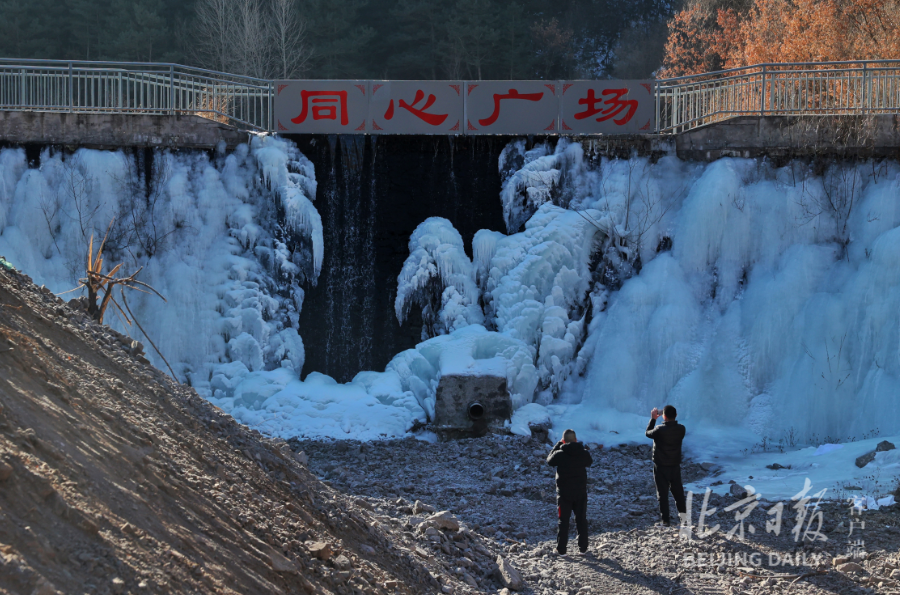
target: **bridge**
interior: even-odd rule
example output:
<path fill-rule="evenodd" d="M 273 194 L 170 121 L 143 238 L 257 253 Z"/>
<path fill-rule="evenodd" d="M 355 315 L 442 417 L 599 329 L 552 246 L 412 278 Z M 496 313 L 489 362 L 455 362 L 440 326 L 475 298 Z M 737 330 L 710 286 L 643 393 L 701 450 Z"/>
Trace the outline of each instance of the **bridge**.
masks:
<path fill-rule="evenodd" d="M 247 139 L 247 132 L 342 134 L 565 135 L 615 142 L 628 139 L 648 147 L 675 142 L 680 153 L 710 157 L 722 154 L 750 154 L 765 147 L 868 144 L 893 152 L 900 148 L 900 60 L 765 64 L 675 78 L 640 81 L 291 81 L 264 80 L 172 64 L 0 59 L 0 139 L 16 143 L 37 142 L 87 146 L 156 146 L 209 147 L 221 142 L 232 145 Z"/>

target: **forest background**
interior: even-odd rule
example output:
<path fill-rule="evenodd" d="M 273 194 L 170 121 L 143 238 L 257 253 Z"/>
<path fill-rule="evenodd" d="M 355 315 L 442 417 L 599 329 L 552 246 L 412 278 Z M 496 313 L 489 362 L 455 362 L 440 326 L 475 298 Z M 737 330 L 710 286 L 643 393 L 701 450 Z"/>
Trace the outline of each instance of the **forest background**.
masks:
<path fill-rule="evenodd" d="M 900 58 L 900 0 L 53 0 L 1 0 L 0 5 L 0 55 L 11 58 L 37 58 L 174 62 L 263 78 L 484 79 L 637 78 L 675 76 L 766 62 Z"/>

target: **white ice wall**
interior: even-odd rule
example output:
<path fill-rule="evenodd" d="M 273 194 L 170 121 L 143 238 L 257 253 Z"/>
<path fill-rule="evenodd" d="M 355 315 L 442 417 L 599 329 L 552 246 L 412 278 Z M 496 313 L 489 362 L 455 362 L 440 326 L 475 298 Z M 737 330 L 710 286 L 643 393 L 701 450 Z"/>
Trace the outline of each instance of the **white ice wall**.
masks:
<path fill-rule="evenodd" d="M 321 224 L 310 200 L 314 198 L 315 184 L 311 164 L 290 144 L 271 137 L 257 137 L 231 154 L 211 158 L 203 152 L 155 152 L 155 170 L 149 194 L 132 157 L 121 152 L 80 150 L 70 155 L 44 150 L 38 168 L 27 168 L 24 150 L 0 150 L 0 253 L 38 282 L 59 293 L 75 288 L 83 274 L 89 239 L 93 234 L 95 251 L 114 220 L 106 252 L 106 270 L 123 261 L 126 274 L 144 266 L 139 278 L 165 295 L 168 301 L 133 291 L 127 299 L 137 318 L 183 381 L 188 380 L 204 394 L 226 389 L 237 368 L 251 371 L 282 367 L 299 371 L 304 361 L 303 345 L 295 326 L 303 291 L 296 285 L 305 259 L 314 261 L 309 268 L 315 276 L 321 264 Z M 292 254 L 274 234 L 274 206 L 281 199 L 287 230 L 309 240 L 312 255 Z M 137 328 L 128 328 L 110 307 L 104 321 L 148 344 Z M 147 344 L 148 357 L 164 370 L 161 360 Z M 80 295 L 80 291 L 64 295 L 68 299 Z"/>
<path fill-rule="evenodd" d="M 704 167 L 682 201 L 674 197 L 668 224 L 659 230 L 672 238 L 672 250 L 648 258 L 639 274 L 608 296 L 608 309 L 591 327 L 586 379 L 569 387 L 569 398 L 583 402 L 583 412 L 599 420 L 607 410 L 645 415 L 652 407 L 672 403 L 691 422 L 745 428 L 776 442 L 792 433 L 812 442 L 856 438 L 891 425 L 884 413 L 895 409 L 900 377 L 900 257 L 900 211 L 900 170 L 895 164 L 835 166 L 822 177 L 799 162 L 778 170 L 751 160 L 723 159 Z M 821 207 L 842 193 L 848 199 L 837 213 Z M 849 212 L 849 221 L 842 236 L 841 222 Z M 661 162 L 649 169 L 669 167 Z"/>
<path fill-rule="evenodd" d="M 397 355 L 384 372 L 364 372 L 343 387 L 320 375 L 298 381 L 304 348 L 295 327 L 304 296 L 298 280 L 314 281 L 322 263 L 322 224 L 313 205 L 315 182 L 311 164 L 288 142 L 260 137 L 226 157 L 194 153 L 156 153 L 166 173 L 157 188 L 152 214 L 161 243 L 151 257 L 138 240 L 109 253 L 109 262 L 123 261 L 168 298 L 168 304 L 138 293 L 129 302 L 178 374 L 240 420 L 278 435 L 377 437 L 402 433 L 433 410 L 434 392 L 442 371 L 506 372 L 517 405 L 555 400 L 557 418 L 599 435 L 632 423 L 653 407 L 672 402 L 691 423 L 778 439 L 792 432 L 803 440 L 847 439 L 887 428 L 900 386 L 900 167 L 894 164 L 837 165 L 821 173 L 798 161 L 780 169 L 755 160 L 724 159 L 708 165 L 674 159 L 589 160 L 580 144 L 564 142 L 524 152 L 524 143 L 511 144 L 502 161 L 506 183 L 501 193 L 509 222 L 525 221 L 523 231 L 511 235 L 481 230 L 473 241 L 473 261 L 467 261 L 450 222 L 427 221 L 413 250 L 426 254 L 409 270 L 466 276 L 451 284 L 471 309 L 476 292 L 485 306 L 482 314 L 446 317 L 447 333 Z M 44 152 L 39 169 L 29 168 L 22 150 L 0 150 L 0 254 L 57 293 L 76 286 L 90 234 L 102 237 L 110 220 L 134 217 L 133 163 L 123 153 L 82 150 L 69 156 Z M 452 245 L 458 266 L 441 272 L 437 255 Z M 275 206 L 292 238 L 277 230 Z"/>

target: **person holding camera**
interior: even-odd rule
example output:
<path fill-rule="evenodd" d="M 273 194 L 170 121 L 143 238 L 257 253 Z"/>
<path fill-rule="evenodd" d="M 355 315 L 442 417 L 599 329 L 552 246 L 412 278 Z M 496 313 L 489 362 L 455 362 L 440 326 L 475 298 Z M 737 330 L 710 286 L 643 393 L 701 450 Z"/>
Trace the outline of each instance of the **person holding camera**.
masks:
<path fill-rule="evenodd" d="M 675 500 L 677 509 L 682 514 L 686 512 L 685 495 L 681 475 L 682 443 L 686 433 L 685 427 L 676 421 L 677 412 L 674 406 L 666 405 L 662 412 L 663 424 L 655 425 L 661 414 L 656 407 L 651 412 L 651 419 L 646 430 L 646 436 L 654 441 L 652 454 L 653 472 L 661 518 L 659 525 L 670 526 L 670 515 L 668 495 L 670 490 Z"/>

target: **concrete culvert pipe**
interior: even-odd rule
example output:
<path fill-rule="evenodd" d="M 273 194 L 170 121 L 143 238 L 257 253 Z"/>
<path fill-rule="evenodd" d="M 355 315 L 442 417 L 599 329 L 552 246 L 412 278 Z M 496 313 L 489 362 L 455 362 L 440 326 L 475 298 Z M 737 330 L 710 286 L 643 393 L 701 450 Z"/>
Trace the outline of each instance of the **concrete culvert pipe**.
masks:
<path fill-rule="evenodd" d="M 483 417 L 485 413 L 484 407 L 481 403 L 475 402 L 468 405 L 468 414 L 469 418 L 473 420 L 477 420 Z"/>

